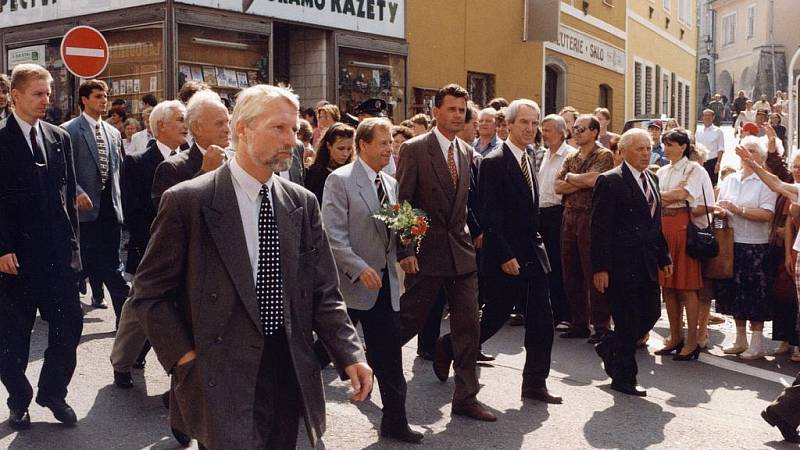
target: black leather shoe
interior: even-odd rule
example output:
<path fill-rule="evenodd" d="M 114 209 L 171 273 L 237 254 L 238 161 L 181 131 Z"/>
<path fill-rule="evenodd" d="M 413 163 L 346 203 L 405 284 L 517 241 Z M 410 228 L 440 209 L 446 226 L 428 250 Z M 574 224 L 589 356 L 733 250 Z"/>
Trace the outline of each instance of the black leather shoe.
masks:
<path fill-rule="evenodd" d="M 795 426 L 794 428 L 781 417 L 773 413 L 767 408 L 761 412 L 761 417 L 770 425 L 779 429 L 785 441 L 793 443 L 796 443 L 800 442 L 800 437 Z"/>
<path fill-rule="evenodd" d="M 107 309 L 108 305 L 106 304 L 102 298 L 100 299 L 93 298 L 91 306 L 95 308 L 102 309 Z"/>
<path fill-rule="evenodd" d="M 128 389 L 132 388 L 134 384 L 130 372 L 122 372 L 114 371 L 114 383 L 118 388 Z"/>
<path fill-rule="evenodd" d="M 477 358 L 477 362 L 490 362 L 495 360 L 495 357 L 486 354 L 481 351 L 478 355 Z"/>
<path fill-rule="evenodd" d="M 612 382 L 611 389 L 615 390 L 622 393 L 635 396 L 644 397 L 647 395 L 646 391 L 635 384 L 631 384 Z"/>
<path fill-rule="evenodd" d="M 169 409 L 170 403 L 170 391 L 167 391 L 161 395 L 162 405 L 163 405 L 165 409 Z"/>
<path fill-rule="evenodd" d="M 614 376 L 611 361 L 611 350 L 610 345 L 606 342 L 602 342 L 594 346 L 597 354 L 603 361 L 603 366 L 604 370 L 609 377 L 613 378 Z"/>
<path fill-rule="evenodd" d="M 37 398 L 36 403 L 51 410 L 51 411 L 56 419 L 61 422 L 68 425 L 73 425 L 77 423 L 77 418 L 73 409 L 62 399 L 41 399 Z"/>
<path fill-rule="evenodd" d="M 407 425 L 396 427 L 385 426 L 382 422 L 380 432 L 380 437 L 389 438 L 408 443 L 419 444 L 423 439 L 424 435 L 421 433 L 413 430 Z"/>
<path fill-rule="evenodd" d="M 562 397 L 551 395 L 546 387 L 532 388 L 523 386 L 521 395 L 523 399 L 524 398 L 539 400 L 540 401 L 551 404 L 562 404 L 564 399 L 560 398 Z"/>
<path fill-rule="evenodd" d="M 176 429 L 172 428 L 171 430 L 174 437 L 179 443 L 181 446 L 185 448 L 190 446 L 192 438 L 191 437 Z"/>
<path fill-rule="evenodd" d="M 560 333 L 560 338 L 571 339 L 579 338 L 584 339 L 589 338 L 592 332 L 587 328 L 574 328 L 561 334 Z"/>
<path fill-rule="evenodd" d="M 525 325 L 525 319 L 524 315 L 520 314 L 516 314 L 511 316 L 510 320 L 508 322 L 509 326 L 521 326 Z"/>
<path fill-rule="evenodd" d="M 19 410 L 11 408 L 9 417 L 8 421 L 11 428 L 15 430 L 25 430 L 29 429 L 31 425 L 29 413 L 27 409 Z"/>
<path fill-rule="evenodd" d="M 436 352 L 433 364 L 433 369 L 436 376 L 441 382 L 446 382 L 449 377 L 449 372 L 452 359 L 444 344 L 444 338 L 440 337 L 437 341 L 436 346 Z"/>
<path fill-rule="evenodd" d="M 417 355 L 420 358 L 429 361 L 434 361 L 434 353 L 422 350 L 418 350 Z"/>
<path fill-rule="evenodd" d="M 139 370 L 143 370 L 144 369 L 146 364 L 145 361 L 136 361 L 138 362 L 134 363 L 132 367 L 135 369 Z"/>
<path fill-rule="evenodd" d="M 592 344 L 597 344 L 603 341 L 603 340 L 608 333 L 608 331 L 597 331 L 591 335 L 587 341 L 587 343 Z"/>

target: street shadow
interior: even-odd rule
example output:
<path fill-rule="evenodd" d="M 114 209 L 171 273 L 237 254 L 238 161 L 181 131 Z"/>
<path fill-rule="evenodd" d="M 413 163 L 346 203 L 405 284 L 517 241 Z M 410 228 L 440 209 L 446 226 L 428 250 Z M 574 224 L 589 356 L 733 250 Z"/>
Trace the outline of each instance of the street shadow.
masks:
<path fill-rule="evenodd" d="M 788 442 L 783 440 L 781 441 L 771 441 L 763 443 L 767 447 L 775 449 L 797 449 L 800 445 Z M 774 432 L 778 433 L 777 431 Z"/>
<path fill-rule="evenodd" d="M 454 385 L 452 366 L 450 372 L 450 376 L 445 383 L 440 382 L 433 372 L 432 362 L 419 358 L 414 358 L 410 375 L 406 369 L 405 374 L 407 382 L 407 412 L 411 423 L 423 426 L 438 422 L 443 416 L 442 408 L 449 410 L 453 395 Z"/>
<path fill-rule="evenodd" d="M 116 335 L 116 331 L 107 331 L 109 332 L 104 332 L 88 334 L 85 334 L 81 337 L 80 344 L 84 344 L 94 340 L 111 338 L 113 339 Z"/>
<path fill-rule="evenodd" d="M 585 438 L 591 447 L 607 449 L 626 448 L 638 449 L 652 446 L 663 442 L 665 438 L 664 430 L 666 426 L 677 415 L 666 411 L 659 405 L 643 398 L 629 396 L 610 390 L 610 384 L 600 387 L 612 393 L 614 402 L 612 406 L 602 411 L 596 411 L 583 428 Z"/>

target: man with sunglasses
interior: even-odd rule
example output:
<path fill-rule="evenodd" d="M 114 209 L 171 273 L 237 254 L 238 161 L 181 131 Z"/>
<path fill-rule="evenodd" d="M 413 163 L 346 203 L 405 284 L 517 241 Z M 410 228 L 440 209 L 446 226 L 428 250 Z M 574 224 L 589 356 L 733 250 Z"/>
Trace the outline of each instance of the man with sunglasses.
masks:
<path fill-rule="evenodd" d="M 614 167 L 614 159 L 611 151 L 598 145 L 597 140 L 600 130 L 600 123 L 593 115 L 581 115 L 575 122 L 573 129 L 573 136 L 580 150 L 566 158 L 561 171 L 555 182 L 555 193 L 563 195 L 564 210 L 561 237 L 561 248 L 562 270 L 566 295 L 572 318 L 572 328 L 561 334 L 561 338 L 590 338 L 589 343 L 598 343 L 610 330 L 610 309 L 607 298 L 595 289 L 592 283 L 593 274 L 591 267 L 591 230 L 590 221 L 593 189 L 598 176 L 602 173 Z M 589 327 L 590 319 L 595 330 L 592 336 Z"/>

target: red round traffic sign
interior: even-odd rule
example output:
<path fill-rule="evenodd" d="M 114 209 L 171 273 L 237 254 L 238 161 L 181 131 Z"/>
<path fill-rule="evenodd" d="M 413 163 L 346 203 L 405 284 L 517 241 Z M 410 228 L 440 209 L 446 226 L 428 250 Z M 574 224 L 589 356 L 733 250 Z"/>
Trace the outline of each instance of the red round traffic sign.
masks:
<path fill-rule="evenodd" d="M 99 31 L 89 26 L 78 26 L 69 30 L 61 41 L 60 54 L 66 68 L 74 75 L 83 78 L 94 78 L 105 70 L 109 60 L 109 54 L 107 41 Z"/>

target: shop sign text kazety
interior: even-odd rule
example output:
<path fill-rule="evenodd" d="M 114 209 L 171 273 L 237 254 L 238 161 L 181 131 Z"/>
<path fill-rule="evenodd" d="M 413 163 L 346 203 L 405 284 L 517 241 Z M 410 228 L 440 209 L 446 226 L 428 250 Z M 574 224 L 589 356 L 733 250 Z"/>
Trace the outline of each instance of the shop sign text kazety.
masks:
<path fill-rule="evenodd" d="M 605 68 L 619 73 L 624 74 L 626 62 L 624 50 L 620 49 L 589 35 L 561 24 L 559 27 L 558 37 L 555 42 L 550 41 L 544 44 L 547 48 Z"/>

